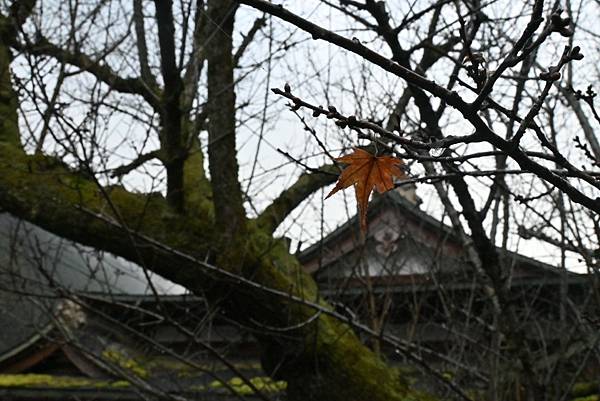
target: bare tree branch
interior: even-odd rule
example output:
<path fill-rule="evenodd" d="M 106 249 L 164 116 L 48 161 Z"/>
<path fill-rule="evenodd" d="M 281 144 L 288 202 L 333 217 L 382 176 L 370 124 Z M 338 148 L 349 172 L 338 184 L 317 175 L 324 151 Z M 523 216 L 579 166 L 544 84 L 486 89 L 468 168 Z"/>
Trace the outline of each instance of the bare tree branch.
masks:
<path fill-rule="evenodd" d="M 156 79 L 150 69 L 148 57 L 148 51 L 146 37 L 146 31 L 143 10 L 142 0 L 133 0 L 133 18 L 136 35 L 136 43 L 140 68 L 141 79 L 151 88 L 156 92 L 157 92 L 158 85 Z"/>
<path fill-rule="evenodd" d="M 234 66 L 239 66 L 239 63 L 246 50 L 256 35 L 262 27 L 264 27 L 266 21 L 265 17 L 258 17 L 254 22 L 252 26 L 244 36 L 242 42 L 237 49 L 233 57 L 233 62 Z"/>
<path fill-rule="evenodd" d="M 262 0 L 239 0 L 240 3 L 246 4 L 280 18 L 312 34 L 314 39 L 322 39 L 361 56 L 376 65 L 404 79 L 410 84 L 417 86 L 437 97 L 439 97 L 460 112 L 466 120 L 470 122 L 478 135 L 482 135 L 484 140 L 503 151 L 524 169 L 533 172 L 539 177 L 554 185 L 570 197 L 574 201 L 600 214 L 600 202 L 586 195 L 567 181 L 553 173 L 547 168 L 531 160 L 522 151 L 493 132 L 477 114 L 477 110 L 467 103 L 455 92 L 450 91 L 438 85 L 434 82 L 365 47 L 361 44 L 336 34 L 306 20 L 290 12 L 284 8 Z"/>
<path fill-rule="evenodd" d="M 283 191 L 257 218 L 257 223 L 268 232 L 272 233 L 294 209 L 310 195 L 321 188 L 336 181 L 338 177 L 335 173 L 338 168 L 334 165 L 326 165 L 319 168 L 315 171 L 304 173 L 298 178 L 294 184 Z"/>
<path fill-rule="evenodd" d="M 155 150 L 150 152 L 139 155 L 136 159 L 129 163 L 118 167 L 111 171 L 111 177 L 120 177 L 127 174 L 132 171 L 136 169 L 148 161 L 155 159 L 160 159 L 161 155 L 161 150 Z"/>
<path fill-rule="evenodd" d="M 105 83 L 114 90 L 122 93 L 138 95 L 142 97 L 156 110 L 160 109 L 158 94 L 154 93 L 141 78 L 124 78 L 120 76 L 107 65 L 98 60 L 94 60 L 82 53 L 73 53 L 58 46 L 52 43 L 47 39 L 40 36 L 35 43 L 10 43 L 18 50 L 34 55 L 50 56 L 56 59 L 60 62 L 72 65 L 81 69 L 91 74 L 97 79 Z"/>

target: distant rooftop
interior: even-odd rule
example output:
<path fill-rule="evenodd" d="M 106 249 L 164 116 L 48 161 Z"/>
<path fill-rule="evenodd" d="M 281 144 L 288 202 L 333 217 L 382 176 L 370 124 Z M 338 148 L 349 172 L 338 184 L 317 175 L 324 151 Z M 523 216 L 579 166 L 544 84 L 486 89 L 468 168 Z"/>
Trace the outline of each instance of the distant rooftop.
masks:
<path fill-rule="evenodd" d="M 185 293 L 184 288 L 150 272 L 147 279 L 142 268 L 121 258 L 66 240 L 27 222 L 18 219 L 7 213 L 0 213 L 0 328 L 0 362 L 34 342 L 47 331 L 59 302 L 56 290 L 65 290 L 78 294 L 87 294 L 125 296 L 147 296 L 152 294 L 150 282 L 160 295 L 175 295 Z"/>

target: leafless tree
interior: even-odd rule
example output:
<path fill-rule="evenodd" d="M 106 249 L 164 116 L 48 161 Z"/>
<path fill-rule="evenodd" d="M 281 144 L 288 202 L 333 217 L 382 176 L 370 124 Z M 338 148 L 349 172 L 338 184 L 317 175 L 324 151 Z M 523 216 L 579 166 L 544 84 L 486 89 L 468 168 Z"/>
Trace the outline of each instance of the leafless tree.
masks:
<path fill-rule="evenodd" d="M 0 207 L 63 238 L 134 261 L 147 274 L 157 274 L 180 285 L 255 334 L 261 346 L 263 367 L 268 374 L 287 381 L 289 399 L 430 399 L 435 396 L 468 399 L 571 399 L 574 383 L 587 379 L 585 368 L 597 359 L 597 294 L 592 284 L 574 299 L 569 291 L 569 267 L 585 267 L 591 284 L 597 272 L 599 147 L 595 132 L 599 122 L 592 79 L 597 76 L 597 2 L 525 3 L 436 0 L 396 4 L 380 1 L 326 0 L 282 6 L 261 0 L 217 1 L 49 2 L 22 0 L 5 5 L 0 20 Z M 443 275 L 432 271 L 437 297 L 433 306 L 418 298 L 399 309 L 419 322 L 418 310 L 426 305 L 454 337 L 450 349 L 432 350 L 414 331 L 404 340 L 387 325 L 393 299 L 391 292 L 376 293 L 368 274 L 358 271 L 366 289 L 350 317 L 333 308 L 298 262 L 283 235 L 298 229 L 303 206 L 320 218 L 317 237 L 324 235 L 328 217 L 323 211 L 323 188 L 337 180 L 339 167 L 333 156 L 357 145 L 405 160 L 409 177 L 399 187 L 420 183 L 419 191 L 445 210 L 435 216 L 449 220 L 470 268 L 461 280 L 473 280 L 468 290 L 455 295 Z M 550 246 L 561 273 L 556 299 L 559 327 L 550 337 L 533 294 L 514 295 L 512 261 L 505 256 L 523 240 Z M 409 384 L 410 373 L 391 366 L 390 350 L 420 369 L 435 382 L 424 393 Z M 281 129 L 307 132 L 302 145 L 283 146 Z M 391 258 L 382 265 L 400 267 L 402 262 Z M 480 347 L 475 359 L 463 351 Z M 291 112 L 281 109 L 284 97 Z"/>

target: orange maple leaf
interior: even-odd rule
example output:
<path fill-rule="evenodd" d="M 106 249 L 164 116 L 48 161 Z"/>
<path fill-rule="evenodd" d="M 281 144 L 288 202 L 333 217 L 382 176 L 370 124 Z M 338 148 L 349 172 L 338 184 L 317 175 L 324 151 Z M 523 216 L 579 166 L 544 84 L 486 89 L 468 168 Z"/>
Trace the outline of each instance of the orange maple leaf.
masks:
<path fill-rule="evenodd" d="M 359 210 L 361 231 L 365 234 L 367 226 L 366 216 L 368 201 L 374 187 L 380 194 L 394 188 L 393 177 L 404 178 L 406 175 L 400 167 L 404 164 L 402 160 L 391 156 L 375 156 L 368 152 L 361 149 L 355 148 L 353 153 L 336 159 L 338 161 L 348 165 L 342 172 L 336 185 L 327 196 L 327 198 L 342 189 L 344 189 L 354 184 L 356 197 Z"/>

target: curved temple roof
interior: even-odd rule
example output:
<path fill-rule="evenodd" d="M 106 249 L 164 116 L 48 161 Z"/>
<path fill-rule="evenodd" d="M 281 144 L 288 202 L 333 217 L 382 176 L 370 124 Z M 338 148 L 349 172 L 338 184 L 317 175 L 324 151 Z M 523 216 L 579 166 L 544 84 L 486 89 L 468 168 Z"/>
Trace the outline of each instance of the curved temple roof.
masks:
<path fill-rule="evenodd" d="M 151 288 L 142 268 L 125 260 L 61 238 L 36 226 L 18 219 L 6 213 L 0 213 L 0 328 L 0 363 L 30 346 L 46 333 L 54 318 L 53 314 L 60 302 L 56 295 L 56 289 L 82 294 L 126 295 L 141 296 L 152 294 Z M 180 294 L 184 292 L 183 288 L 159 276 L 148 273 L 151 282 L 158 293 L 162 295 Z"/>

